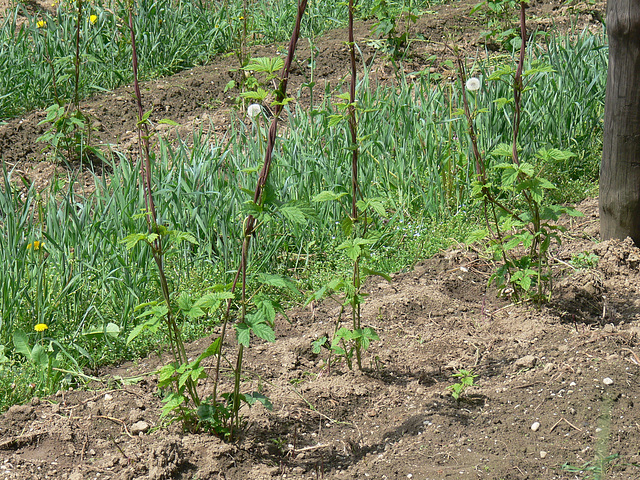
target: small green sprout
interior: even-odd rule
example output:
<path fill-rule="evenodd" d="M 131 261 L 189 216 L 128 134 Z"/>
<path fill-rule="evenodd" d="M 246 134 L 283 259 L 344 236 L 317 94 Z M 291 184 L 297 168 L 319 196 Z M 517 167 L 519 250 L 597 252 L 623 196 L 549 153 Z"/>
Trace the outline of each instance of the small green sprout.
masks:
<path fill-rule="evenodd" d="M 461 369 L 456 373 L 451 376 L 460 380 L 451 386 L 447 387 L 448 390 L 451 390 L 451 394 L 454 399 L 459 402 L 466 389 L 475 385 L 474 381 L 479 376 L 475 374 L 472 370 Z"/>

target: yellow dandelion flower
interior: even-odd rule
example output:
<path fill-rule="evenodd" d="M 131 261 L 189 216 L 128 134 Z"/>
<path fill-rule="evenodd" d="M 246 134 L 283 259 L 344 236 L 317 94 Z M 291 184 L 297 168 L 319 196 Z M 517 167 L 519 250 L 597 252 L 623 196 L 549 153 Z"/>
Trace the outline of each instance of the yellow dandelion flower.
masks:
<path fill-rule="evenodd" d="M 240 20 L 244 20 L 244 16 L 241 16 L 237 18 Z"/>
<path fill-rule="evenodd" d="M 98 17 L 97 15 L 93 14 L 89 17 L 90 22 L 95 25 L 97 23 Z"/>
<path fill-rule="evenodd" d="M 34 330 L 37 332 L 43 332 L 48 329 L 48 327 L 47 325 L 43 323 L 39 323 L 34 326 Z"/>
<path fill-rule="evenodd" d="M 44 247 L 44 242 L 36 241 L 32 242 L 34 243 L 30 243 L 27 245 L 27 249 L 32 249 L 32 247 L 34 251 L 39 250 L 39 249 Z"/>
<path fill-rule="evenodd" d="M 46 21 L 42 20 L 39 20 L 37 23 L 37 28 L 42 28 L 46 27 Z"/>

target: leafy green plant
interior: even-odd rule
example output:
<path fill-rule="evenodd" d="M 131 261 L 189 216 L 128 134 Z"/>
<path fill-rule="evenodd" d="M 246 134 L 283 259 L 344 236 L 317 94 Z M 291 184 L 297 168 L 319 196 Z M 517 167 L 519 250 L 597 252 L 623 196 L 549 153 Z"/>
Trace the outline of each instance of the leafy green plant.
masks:
<path fill-rule="evenodd" d="M 247 65 L 242 68 L 248 75 L 245 79 L 244 90 L 240 95 L 241 98 L 246 99 L 261 104 L 265 102 L 270 93 L 263 88 L 271 83 L 273 93 L 277 87 L 277 76 L 284 66 L 284 61 L 278 57 L 256 57 L 250 59 Z M 260 74 L 263 78 L 259 78 L 256 74 Z"/>
<path fill-rule="evenodd" d="M 498 108 L 513 107 L 513 132 L 511 145 L 501 144 L 491 150 L 488 156 L 490 160 L 488 167 L 480 152 L 474 125 L 475 117 L 482 110 L 472 112 L 468 96 L 463 94 L 463 107 L 460 112 L 466 117 L 476 169 L 476 180 L 472 188 L 472 196 L 483 205 L 487 229 L 477 232 L 474 238 L 483 238 L 490 234 L 489 249 L 501 264 L 492 275 L 489 283 L 494 283 L 502 292 L 512 294 L 517 298 L 524 296 L 540 302 L 552 295 L 552 274 L 548 252 L 552 240 L 560 242 L 559 233 L 565 229 L 555 223 L 563 214 L 577 216 L 582 215 L 572 208 L 546 204 L 545 197 L 547 192 L 555 188 L 551 182 L 542 176 L 542 168 L 536 168 L 536 160 L 543 165 L 551 160 L 556 161 L 572 157 L 571 152 L 550 148 L 542 148 L 536 152 L 532 161 L 520 159 L 519 138 L 522 94 L 531 87 L 525 87 L 524 78 L 534 79 L 553 70 L 548 66 L 538 64 L 523 72 L 526 47 L 525 3 L 521 2 L 521 33 L 522 37 L 519 62 L 517 68 L 506 65 L 489 76 L 487 80 L 513 85 L 513 98 L 504 97 L 493 100 Z M 480 80 L 473 78 L 467 80 L 463 63 L 458 57 L 458 64 L 461 82 L 473 99 L 480 87 Z M 495 161 L 506 156 L 509 161 Z"/>
<path fill-rule="evenodd" d="M 571 259 L 569 262 L 570 264 L 579 269 L 587 269 L 594 268 L 597 266 L 599 259 L 598 255 L 592 252 L 588 252 L 580 252 L 576 254 L 573 254 Z"/>
<path fill-rule="evenodd" d="M 362 371 L 362 353 L 368 349 L 371 340 L 380 340 L 372 327 L 363 328 L 361 320 L 361 307 L 364 296 L 361 288 L 364 275 L 380 275 L 390 280 L 388 276 L 363 266 L 362 262 L 370 257 L 370 247 L 381 239 L 379 233 L 371 228 L 374 224 L 373 220 L 369 215 L 374 214 L 381 218 L 386 217 L 386 211 L 380 198 L 363 198 L 358 182 L 359 166 L 358 162 L 359 150 L 356 92 L 356 73 L 355 50 L 353 31 L 353 17 L 354 7 L 353 0 L 349 0 L 349 45 L 351 69 L 350 92 L 339 96 L 342 101 L 337 105 L 342 113 L 330 116 L 330 125 L 336 125 L 345 119 L 348 125 L 346 150 L 351 153 L 351 206 L 341 204 L 346 214 L 340 222 L 346 240 L 336 247 L 338 251 L 343 251 L 352 263 L 351 277 L 336 277 L 309 297 L 308 302 L 322 298 L 326 293 L 339 292 L 344 296 L 341 312 L 336 321 L 335 330 L 329 346 L 330 352 L 343 357 L 346 361 L 349 369 L 353 368 L 352 358 L 355 353 L 357 367 Z M 324 191 L 313 197 L 314 202 L 339 202 L 342 198 L 347 196 L 347 192 L 337 193 L 330 191 Z M 351 308 L 351 330 L 340 326 L 346 305 Z M 320 340 L 314 341 L 313 348 L 315 353 L 319 353 L 321 346 L 329 340 L 325 338 L 324 342 Z"/>
<path fill-rule="evenodd" d="M 489 30 L 482 33 L 486 40 L 490 42 L 495 42 L 510 50 L 517 49 L 519 40 L 517 28 L 511 26 L 513 12 L 519 5 L 521 1 L 515 0 L 485 0 L 475 6 L 470 12 L 473 14 L 479 11 L 483 12 L 488 21 L 487 26 Z"/>
<path fill-rule="evenodd" d="M 258 289 L 251 296 L 247 296 L 249 251 L 251 246 L 251 241 L 260 226 L 270 221 L 272 216 L 269 210 L 279 203 L 275 199 L 271 202 L 271 192 L 268 183 L 277 131 L 277 123 L 285 105 L 287 84 L 296 47 L 300 34 L 301 22 L 307 6 L 307 0 L 299 0 L 295 24 L 289 45 L 288 54 L 282 68 L 282 72 L 276 94 L 274 115 L 268 134 L 263 164 L 258 177 L 252 199 L 244 203 L 246 216 L 243 223 L 240 261 L 231 288 L 233 294 L 240 285 L 239 307 L 234 327 L 238 344 L 238 349 L 234 369 L 234 388 L 232 393 L 218 395 L 218 391 L 223 353 L 221 346 L 217 354 L 213 392 L 206 406 L 199 409 L 200 416 L 217 431 L 224 434 L 229 439 L 234 438 L 234 427 L 240 427 L 240 409 L 242 402 L 250 405 L 258 401 L 266 405 L 268 399 L 261 395 L 249 395 L 241 393 L 241 382 L 243 371 L 243 357 L 245 348 L 249 347 L 252 335 L 270 342 L 275 341 L 274 323 L 277 311 L 282 311 L 282 306 Z M 295 294 L 299 294 L 293 282 L 281 276 L 263 273 L 257 277 L 262 287 L 284 288 Z M 282 215 L 292 221 L 305 221 L 304 215 L 301 209 L 294 205 L 279 205 Z M 228 299 L 220 336 L 216 341 L 223 345 L 228 327 L 231 323 L 232 299 Z M 226 402 L 220 402 L 221 396 Z"/>
<path fill-rule="evenodd" d="M 22 354 L 36 373 L 38 383 L 32 386 L 32 394 L 50 395 L 62 386 L 74 383 L 73 377 L 79 378 L 84 376 L 77 361 L 63 345 L 53 338 L 45 337 L 44 332 L 48 329 L 48 325 L 39 323 L 34 326 L 35 333 L 39 338 L 31 348 L 27 333 L 21 330 L 16 330 L 13 335 L 13 344 L 16 352 Z M 70 346 L 76 348 L 79 352 L 88 356 L 89 354 L 80 347 L 74 344 Z M 71 365 L 73 370 L 64 369 L 64 365 Z"/>
<path fill-rule="evenodd" d="M 586 473 L 587 475 L 583 477 L 586 480 L 604 480 L 607 476 L 610 466 L 619 456 L 619 454 L 611 454 L 609 449 L 611 424 L 611 412 L 614 400 L 609 394 L 603 399 L 602 406 L 602 413 L 598 421 L 599 429 L 596 430 L 597 440 L 595 448 L 595 458 L 591 461 L 585 463 L 581 466 L 573 466 L 567 462 L 561 466 L 562 470 L 573 473 Z"/>
<path fill-rule="evenodd" d="M 401 56 L 403 49 L 406 48 L 409 40 L 409 27 L 410 23 L 416 23 L 417 19 L 422 15 L 421 10 L 415 7 L 406 6 L 405 2 L 396 2 L 392 0 L 376 0 L 371 12 L 378 20 L 372 27 L 373 34 L 384 39 L 384 43 L 377 46 L 394 58 Z M 404 21 L 405 25 L 404 28 L 399 30 L 399 23 Z"/>
<path fill-rule="evenodd" d="M 330 343 L 326 335 L 312 342 L 312 352 L 318 355 L 321 351 L 322 347 L 327 348 L 330 352 L 330 356 L 327 362 L 330 370 L 332 362 L 331 354 L 345 361 L 349 370 L 353 369 L 353 359 L 358 347 L 364 352 L 368 349 L 371 341 L 378 341 L 379 337 L 372 327 L 358 328 L 353 330 L 343 327 L 339 327 L 334 333 Z"/>
<path fill-rule="evenodd" d="M 75 9 L 76 19 L 74 45 L 75 49 L 73 55 L 68 55 L 54 61 L 51 57 L 46 31 L 44 36 L 47 47 L 45 57 L 52 70 L 52 85 L 56 102 L 46 109 L 47 117 L 38 124 L 51 124 L 50 128 L 36 140 L 39 142 L 46 142 L 53 151 L 54 158 L 61 156 L 65 157 L 68 161 L 83 159 L 90 153 L 96 153 L 97 149 L 91 147 L 91 132 L 92 128 L 89 118 L 80 109 L 80 68 L 83 60 L 96 60 L 92 57 L 85 55 L 82 51 L 83 14 L 84 0 L 75 0 Z M 71 80 L 73 92 L 70 104 L 66 108 L 58 95 L 57 83 L 66 81 L 67 79 Z M 66 73 L 60 76 L 56 75 L 56 66 L 63 69 Z M 97 20 L 97 16 L 91 15 L 88 22 L 93 25 Z"/>
<path fill-rule="evenodd" d="M 70 111 L 65 107 L 54 103 L 53 105 L 46 109 L 47 117 L 38 124 L 51 124 L 50 128 L 35 141 L 40 142 L 45 142 L 52 151 L 55 160 L 61 156 L 69 161 L 72 161 L 83 158 L 90 152 L 97 151 L 90 146 L 90 140 L 91 126 L 88 118 L 78 109 Z"/>
<path fill-rule="evenodd" d="M 475 380 L 479 375 L 475 374 L 472 370 L 461 369 L 456 373 L 451 375 L 453 378 L 457 378 L 459 380 L 455 384 L 448 386 L 447 389 L 451 391 L 451 395 L 458 403 L 464 394 L 467 389 L 476 385 Z"/>
<path fill-rule="evenodd" d="M 140 154 L 140 178 L 144 195 L 146 208 L 140 215 L 146 219 L 147 233 L 133 233 L 121 240 L 130 251 L 141 242 L 146 244 L 156 265 L 163 298 L 163 303 L 152 302 L 149 309 L 142 314 L 147 320 L 136 327 L 129 336 L 129 342 L 139 335 L 145 328 L 156 330 L 163 321 L 174 361 L 162 370 L 160 382 L 163 387 L 172 382 L 175 389 L 166 396 L 162 414 L 166 414 L 179 410 L 179 418 L 186 430 L 196 431 L 199 427 L 195 410 L 201 405 L 197 389 L 197 382 L 205 373 L 198 363 L 189 362 L 183 340 L 164 267 L 164 263 L 168 241 L 197 243 L 195 239 L 190 233 L 170 229 L 159 223 L 153 193 L 151 166 L 151 155 L 149 141 L 150 136 L 148 127 L 150 112 L 144 113 L 138 81 L 136 41 L 136 36 L 133 21 L 134 0 L 128 3 L 129 28 L 131 37 L 134 89 L 138 110 L 138 134 Z M 184 299 L 180 306 L 189 307 L 189 313 L 195 309 L 194 317 L 204 313 L 204 308 L 221 303 L 224 298 L 214 297 L 199 301 L 196 307 Z M 187 399 L 193 403 L 193 407 L 187 406 Z"/>

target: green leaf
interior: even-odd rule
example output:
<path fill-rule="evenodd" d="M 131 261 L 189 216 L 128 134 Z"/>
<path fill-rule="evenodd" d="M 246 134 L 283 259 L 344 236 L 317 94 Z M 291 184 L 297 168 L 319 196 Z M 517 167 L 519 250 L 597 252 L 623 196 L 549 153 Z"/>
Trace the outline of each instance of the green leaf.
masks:
<path fill-rule="evenodd" d="M 371 341 L 380 341 L 379 337 L 373 328 L 369 327 L 365 327 L 362 331 L 361 338 L 360 343 L 361 341 L 361 347 L 365 350 L 367 350 L 369 346 Z"/>
<path fill-rule="evenodd" d="M 157 122 L 160 124 L 166 124 L 172 126 L 180 126 L 180 124 L 170 119 L 162 119 Z"/>
<path fill-rule="evenodd" d="M 244 394 L 244 399 L 247 404 L 251 406 L 258 402 L 263 404 L 263 406 L 269 410 L 273 410 L 273 406 L 269 398 L 262 394 L 258 392 L 253 392 L 250 394 Z"/>
<path fill-rule="evenodd" d="M 488 230 L 486 229 L 479 229 L 470 233 L 466 240 L 465 241 L 466 244 L 470 244 L 476 242 L 480 240 L 484 240 L 488 235 Z"/>
<path fill-rule="evenodd" d="M 21 330 L 16 330 L 13 335 L 13 343 L 16 351 L 24 355 L 27 359 L 31 359 L 31 351 L 26 333 Z"/>
<path fill-rule="evenodd" d="M 533 177 L 535 173 L 535 169 L 533 165 L 529 163 L 525 162 L 521 162 L 518 168 L 519 171 L 525 175 L 529 177 Z"/>
<path fill-rule="evenodd" d="M 136 246 L 139 242 L 147 239 L 147 234 L 141 233 L 134 233 L 129 235 L 123 239 L 119 240 L 119 243 L 124 243 L 127 250 L 130 250 Z"/>
<path fill-rule="evenodd" d="M 326 336 L 322 336 L 322 337 L 312 342 L 312 351 L 315 355 L 320 353 L 322 347 L 326 345 L 327 340 L 328 340 Z"/>
<path fill-rule="evenodd" d="M 42 367 L 46 367 L 49 362 L 49 358 L 44 348 L 38 342 L 33 348 L 31 352 L 31 359 L 33 363 Z"/>
<path fill-rule="evenodd" d="M 275 342 L 275 338 L 276 339 L 274 330 L 265 322 L 260 322 L 253 324 L 251 329 L 256 336 L 269 342 Z"/>
<path fill-rule="evenodd" d="M 345 119 L 345 115 L 331 115 L 330 114 L 329 119 L 328 127 L 333 127 L 340 123 L 341 121 Z"/>
<path fill-rule="evenodd" d="M 200 354 L 195 363 L 197 364 L 204 359 L 209 357 L 220 353 L 220 349 L 221 339 L 222 338 L 218 337 Z"/>
<path fill-rule="evenodd" d="M 257 314 L 266 320 L 265 321 L 271 325 L 275 322 L 276 313 L 276 309 L 272 301 L 268 298 L 259 298 L 254 301 L 258 310 Z"/>
<path fill-rule="evenodd" d="M 355 261 L 359 258 L 362 252 L 360 245 L 356 243 L 352 240 L 346 240 L 335 249 L 340 250 L 345 250 L 345 252 L 350 259 Z"/>
<path fill-rule="evenodd" d="M 242 69 L 246 71 L 263 72 L 272 74 L 280 70 L 284 67 L 284 62 L 282 58 L 278 57 L 256 57 L 250 59 L 248 64 Z"/>
<path fill-rule="evenodd" d="M 156 332 L 160 326 L 161 320 L 167 313 L 168 309 L 166 305 L 158 305 L 160 306 L 155 306 L 141 314 L 138 318 L 143 318 L 147 316 L 151 316 L 151 318 L 133 328 L 127 339 L 126 343 L 127 345 L 138 336 L 146 329 Z"/>
<path fill-rule="evenodd" d="M 268 97 L 268 92 L 262 88 L 258 88 L 256 91 L 252 91 L 242 92 L 239 96 L 243 98 L 257 101 L 257 103 L 261 103 Z"/>
<path fill-rule="evenodd" d="M 364 274 L 370 276 L 379 276 L 391 283 L 392 281 L 391 277 L 389 275 L 382 272 L 370 269 L 366 267 L 362 266 L 361 269 Z"/>
<path fill-rule="evenodd" d="M 237 339 L 238 343 L 247 347 L 249 346 L 251 329 L 247 323 L 243 322 L 235 325 Z"/>
<path fill-rule="evenodd" d="M 497 99 L 493 101 L 498 108 L 504 108 L 506 105 L 514 103 L 514 101 L 515 100 L 502 97 Z"/>
<path fill-rule="evenodd" d="M 307 220 L 305 215 L 303 211 L 299 208 L 295 206 L 291 205 L 284 205 L 279 210 L 282 215 L 288 220 L 293 223 L 300 224 L 306 224 Z"/>
<path fill-rule="evenodd" d="M 190 243 L 193 245 L 198 245 L 198 242 L 192 234 L 187 232 L 181 231 L 172 231 L 168 233 L 170 233 L 174 241 L 178 242 L 182 242 L 185 241 Z"/>
<path fill-rule="evenodd" d="M 569 159 L 576 156 L 573 152 L 567 151 L 552 148 L 550 149 L 541 149 L 536 153 L 536 157 L 540 158 L 541 160 L 546 161 L 552 160 L 561 162 Z"/>
<path fill-rule="evenodd" d="M 505 143 L 499 143 L 490 153 L 491 155 L 497 157 L 502 156 L 511 157 L 512 155 L 512 146 Z"/>
<path fill-rule="evenodd" d="M 165 403 L 162 408 L 162 412 L 161 417 L 164 417 L 181 406 L 186 400 L 185 396 L 175 392 L 171 392 L 161 401 Z"/>
<path fill-rule="evenodd" d="M 113 338 L 115 338 L 119 335 L 120 331 L 120 327 L 112 322 L 108 322 L 106 326 L 105 325 L 83 332 L 82 335 L 86 337 L 97 337 L 103 335 L 107 335 Z"/>
<path fill-rule="evenodd" d="M 158 373 L 158 381 L 160 386 L 165 386 L 169 384 L 173 381 L 173 377 L 176 372 L 176 368 L 173 364 L 169 364 L 162 367 Z"/>
<path fill-rule="evenodd" d="M 262 273 L 258 275 L 259 281 L 263 284 L 281 288 L 284 288 L 297 295 L 301 294 L 297 288 L 295 283 L 291 280 L 285 277 L 279 275 L 273 274 Z"/>
<path fill-rule="evenodd" d="M 332 191 L 323 191 L 316 195 L 312 198 L 312 202 L 323 202 L 337 200 L 348 194 L 344 193 L 337 194 Z"/>

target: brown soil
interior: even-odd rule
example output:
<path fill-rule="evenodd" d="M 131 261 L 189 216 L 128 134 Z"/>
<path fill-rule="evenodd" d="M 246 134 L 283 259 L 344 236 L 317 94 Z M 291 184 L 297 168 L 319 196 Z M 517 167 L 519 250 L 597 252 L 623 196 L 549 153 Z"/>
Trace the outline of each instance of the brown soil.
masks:
<path fill-rule="evenodd" d="M 640 252 L 630 240 L 598 242 L 597 200 L 588 200 L 577 206 L 586 216 L 563 222 L 568 229 L 561 246 L 554 248 L 556 287 L 552 302 L 539 309 L 529 304 L 511 304 L 486 288 L 490 267 L 482 255 L 469 248 L 450 249 L 420 264 L 411 272 L 394 275 L 391 283 L 371 278 L 362 320 L 381 335 L 364 357 L 364 372 L 349 371 L 342 363 L 328 372 L 324 364 L 327 354 L 313 355 L 310 342 L 333 329 L 341 306 L 331 299 L 311 308 L 294 310 L 278 322 L 276 343 L 257 343 L 245 352 L 246 391 L 261 389 L 273 402 L 273 412 L 259 405 L 242 411 L 246 424 L 242 437 L 232 445 L 206 434 L 184 434 L 178 425 L 166 426 L 159 418 L 156 369 L 167 360 L 157 355 L 102 372 L 90 390 L 64 392 L 11 409 L 0 418 L 0 479 L 214 479 L 243 480 L 278 478 L 297 479 L 584 479 L 593 471 L 569 472 L 562 465 L 581 467 L 603 456 L 618 454 L 609 467 L 607 478 L 640 479 L 640 412 L 636 405 L 640 391 Z M 161 114 L 182 123 L 186 133 L 198 123 L 222 133 L 229 120 L 230 99 L 221 92 L 228 79 L 228 62 L 222 61 L 145 85 L 145 103 L 156 105 Z M 35 111 L 0 128 L 0 146 L 6 162 L 38 185 L 45 185 L 53 171 L 64 167 L 41 160 L 34 142 L 41 113 Z M 86 101 L 83 108 L 94 113 L 102 140 L 125 150 L 133 144 L 133 108 L 127 88 Z M 451 25 L 466 26 L 454 34 L 474 52 L 478 32 L 467 14 L 473 2 L 461 1 L 422 18 L 416 29 L 441 42 Z M 319 41 L 317 79 L 336 85 L 345 72 L 344 32 L 334 32 Z M 551 16 L 560 23 L 570 11 L 594 11 L 601 18 L 604 4 L 568 6 L 558 2 L 538 2 L 529 9 L 542 26 Z M 460 368 L 471 368 L 480 376 L 458 404 L 450 395 L 451 374 Z M 581 252 L 598 254 L 598 266 L 578 270 L 568 263 Z M 413 49 L 406 69 L 427 68 L 425 46 Z M 391 68 L 379 60 L 372 67 L 381 82 L 393 76 Z M 210 344 L 212 336 L 189 345 L 189 354 L 195 356 Z M 200 384 L 202 398 L 211 393 L 211 383 Z M 275 54 L 276 46 L 260 48 L 259 55 Z M 299 64 L 297 78 L 304 79 L 306 61 Z M 594 21 L 591 12 L 580 16 L 585 25 Z M 222 391 L 231 390 L 230 378 L 224 377 Z M 360 39 L 368 35 L 368 26 L 360 25 Z M 298 59 L 309 54 L 302 41 Z M 428 44 L 441 58 L 443 47 Z M 367 59 L 372 47 L 363 47 Z"/>

